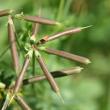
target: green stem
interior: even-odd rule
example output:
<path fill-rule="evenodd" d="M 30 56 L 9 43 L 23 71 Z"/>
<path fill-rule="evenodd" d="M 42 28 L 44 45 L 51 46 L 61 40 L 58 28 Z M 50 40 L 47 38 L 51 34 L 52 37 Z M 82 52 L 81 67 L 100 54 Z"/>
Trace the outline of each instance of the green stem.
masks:
<path fill-rule="evenodd" d="M 59 8 L 58 11 L 57 20 L 60 20 L 64 13 L 63 11 L 64 9 L 65 0 L 60 0 Z"/>
<path fill-rule="evenodd" d="M 32 72 L 34 76 L 35 74 L 35 52 L 33 50 L 32 62 Z"/>
<path fill-rule="evenodd" d="M 0 55 L 0 58 L 2 58 L 6 53 L 10 47 L 10 45 L 8 45 L 3 51 Z"/>

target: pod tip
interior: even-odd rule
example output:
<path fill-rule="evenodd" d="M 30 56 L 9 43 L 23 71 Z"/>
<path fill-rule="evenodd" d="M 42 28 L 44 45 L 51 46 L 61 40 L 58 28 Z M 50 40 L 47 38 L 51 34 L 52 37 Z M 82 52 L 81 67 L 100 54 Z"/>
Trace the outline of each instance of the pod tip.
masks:
<path fill-rule="evenodd" d="M 61 92 L 58 92 L 56 93 L 59 98 L 60 98 L 62 103 L 64 104 L 64 100 L 60 93 Z"/>
<path fill-rule="evenodd" d="M 91 62 L 88 58 L 85 62 L 86 64 L 90 64 Z"/>
<path fill-rule="evenodd" d="M 85 68 L 79 67 L 76 68 L 77 72 L 78 73 L 79 73 Z"/>
<path fill-rule="evenodd" d="M 88 25 L 90 26 L 81 27 L 81 30 L 94 26 L 92 25 Z"/>
<path fill-rule="evenodd" d="M 58 26 L 62 26 L 63 25 L 59 22 L 56 22 L 57 27 Z"/>

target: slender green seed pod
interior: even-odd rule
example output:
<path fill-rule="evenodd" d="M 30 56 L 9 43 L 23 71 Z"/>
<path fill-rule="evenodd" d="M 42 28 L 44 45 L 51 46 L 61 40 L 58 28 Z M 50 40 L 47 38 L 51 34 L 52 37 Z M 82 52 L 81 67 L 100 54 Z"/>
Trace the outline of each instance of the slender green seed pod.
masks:
<path fill-rule="evenodd" d="M 37 44 L 42 44 L 46 42 L 54 40 L 65 36 L 66 35 L 71 35 L 79 32 L 83 30 L 84 29 L 91 27 L 92 25 L 84 27 L 73 28 L 75 29 L 65 30 L 65 31 L 54 34 L 55 35 L 46 36 L 40 40 Z"/>
<path fill-rule="evenodd" d="M 13 92 L 14 92 L 15 95 L 19 90 L 22 84 L 24 77 L 25 74 L 29 64 L 30 60 L 30 59 L 27 55 L 26 58 L 24 62 L 23 66 L 20 73 L 19 74 L 16 80 Z"/>
<path fill-rule="evenodd" d="M 51 74 L 54 78 L 58 78 L 67 76 L 72 75 L 78 73 L 80 73 L 83 68 L 81 67 L 71 67 L 73 68 L 62 69 L 64 70 L 59 70 L 51 72 Z M 26 79 L 23 80 L 23 86 L 26 85 L 33 83 L 36 83 L 43 80 L 46 80 L 46 77 L 44 76 L 37 76 L 39 75 Z"/>
<path fill-rule="evenodd" d="M 43 58 L 42 58 L 40 54 L 37 58 L 39 64 L 46 77 L 49 82 L 49 83 L 54 91 L 57 93 L 59 93 L 59 89 L 54 79 L 51 74 L 48 70 L 45 63 Z"/>
<path fill-rule="evenodd" d="M 67 52 L 54 49 L 46 48 L 43 50 L 47 53 L 57 55 L 65 58 L 70 60 L 79 62 L 85 64 L 89 64 L 90 62 L 91 61 L 87 58 L 73 54 Z"/>
<path fill-rule="evenodd" d="M 17 74 L 19 70 L 19 61 L 17 49 L 16 45 L 15 32 L 13 21 L 11 16 L 9 16 L 8 21 L 8 34 L 9 42 L 11 46 L 11 52 L 14 66 L 15 71 L 16 71 Z"/>
<path fill-rule="evenodd" d="M 53 20 L 49 20 L 49 19 L 37 16 L 27 16 L 21 15 L 17 14 L 19 15 L 14 16 L 19 19 L 23 19 L 30 22 L 38 23 L 43 24 L 54 25 L 58 25 L 59 23 Z"/>

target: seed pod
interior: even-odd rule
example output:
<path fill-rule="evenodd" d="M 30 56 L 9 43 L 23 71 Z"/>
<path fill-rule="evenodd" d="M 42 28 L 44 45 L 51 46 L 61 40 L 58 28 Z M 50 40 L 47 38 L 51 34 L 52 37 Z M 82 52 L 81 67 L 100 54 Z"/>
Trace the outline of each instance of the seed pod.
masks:
<path fill-rule="evenodd" d="M 8 37 L 10 42 L 11 48 L 11 52 L 14 66 L 16 73 L 18 73 L 19 67 L 19 61 L 17 49 L 16 45 L 15 32 L 14 25 L 12 19 L 11 15 L 10 17 L 9 15 L 8 26 Z"/>
<path fill-rule="evenodd" d="M 89 64 L 90 62 L 91 61 L 87 58 L 73 54 L 67 52 L 54 49 L 46 48 L 43 50 L 47 53 L 57 55 L 65 58 L 70 60 L 75 61 L 86 64 Z"/>
<path fill-rule="evenodd" d="M 46 77 L 49 82 L 49 83 L 54 91 L 57 93 L 59 93 L 59 89 L 54 79 L 51 74 L 48 70 L 45 63 L 43 58 L 42 58 L 40 54 L 37 58 L 39 64 Z"/>
<path fill-rule="evenodd" d="M 91 27 L 91 25 L 86 27 L 81 27 L 73 29 L 68 30 L 61 32 L 58 33 L 50 36 L 46 36 L 40 40 L 37 44 L 42 44 L 49 41 L 54 40 L 58 38 L 63 37 L 65 35 L 69 35 L 77 33 L 83 30 L 84 29 Z"/>
<path fill-rule="evenodd" d="M 37 16 L 29 16 L 19 15 L 19 14 L 15 16 L 17 18 L 24 19 L 24 20 L 36 23 L 46 24 L 51 25 L 58 25 L 61 24 L 53 20 L 49 20 L 49 19 Z"/>
<path fill-rule="evenodd" d="M 11 14 L 14 10 L 7 9 L 5 10 L 0 10 L 0 17 L 5 16 L 7 16 Z"/>
<path fill-rule="evenodd" d="M 16 94 L 19 90 L 22 84 L 24 77 L 26 71 L 28 67 L 30 59 L 27 55 L 26 58 L 24 62 L 23 66 L 20 73 L 17 78 L 15 84 L 13 92 L 14 90 L 14 94 Z"/>
<path fill-rule="evenodd" d="M 16 95 L 15 99 L 19 105 L 20 105 L 23 110 L 32 110 L 29 106 L 24 100 L 21 96 L 17 95 Z"/>
<path fill-rule="evenodd" d="M 80 73 L 83 68 L 79 67 L 71 67 L 73 68 L 62 69 L 64 70 L 59 70 L 51 72 L 51 74 L 54 78 L 58 78 L 66 76 L 75 74 L 76 73 Z M 32 77 L 28 79 L 23 80 L 23 85 L 28 85 L 29 84 L 38 82 L 46 79 L 46 77 L 44 76 L 37 76 L 39 75 Z"/>

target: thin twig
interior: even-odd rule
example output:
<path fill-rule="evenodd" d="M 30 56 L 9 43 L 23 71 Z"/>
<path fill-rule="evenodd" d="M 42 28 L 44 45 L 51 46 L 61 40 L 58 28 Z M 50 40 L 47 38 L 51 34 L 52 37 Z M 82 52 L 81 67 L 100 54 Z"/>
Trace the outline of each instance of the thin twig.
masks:
<path fill-rule="evenodd" d="M 72 75 L 78 73 L 80 73 L 83 68 L 81 67 L 71 67 L 73 68 L 69 68 L 61 70 L 51 72 L 51 74 L 54 78 L 58 78 L 67 76 Z M 44 76 L 37 76 L 39 75 L 26 79 L 23 80 L 23 86 L 30 84 L 40 82 L 38 81 L 46 80 L 46 77 Z"/>

